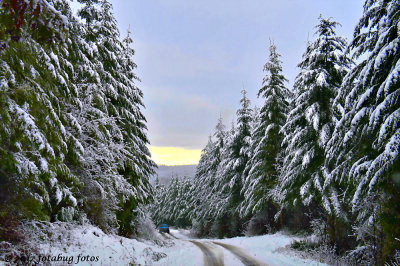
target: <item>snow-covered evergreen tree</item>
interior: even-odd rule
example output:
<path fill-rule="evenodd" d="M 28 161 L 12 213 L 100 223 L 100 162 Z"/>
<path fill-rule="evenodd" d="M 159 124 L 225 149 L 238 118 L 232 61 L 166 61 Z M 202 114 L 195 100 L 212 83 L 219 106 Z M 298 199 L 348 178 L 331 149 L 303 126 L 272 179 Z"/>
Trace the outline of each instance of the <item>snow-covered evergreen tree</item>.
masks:
<path fill-rule="evenodd" d="M 143 93 L 133 84 L 137 79 L 133 71 L 136 66 L 132 60 L 133 51 L 130 47 L 131 41 L 129 37 L 120 42 L 116 23 L 111 11 L 111 5 L 106 1 L 86 1 L 81 15 L 84 21 L 73 16 L 68 1 L 63 0 L 35 1 L 42 9 L 25 11 L 37 12 L 30 20 L 55 24 L 55 29 L 46 29 L 48 38 L 34 32 L 41 31 L 46 25 L 35 27 L 27 22 L 20 25 L 20 39 L 8 42 L 0 51 L 1 106 L 0 133 L 0 170 L 8 189 L 7 195 L 1 199 L 1 207 L 6 200 L 13 201 L 18 213 L 25 217 L 35 216 L 42 219 L 70 221 L 77 218 L 83 211 L 95 223 L 104 229 L 119 228 L 121 233 L 129 233 L 139 204 L 148 202 L 151 197 L 151 189 L 148 179 L 155 165 L 149 158 L 146 133 L 145 119 L 141 112 Z M 0 20 L 7 15 L 2 2 L 0 13 Z M 62 21 L 65 29 L 60 32 L 56 21 Z M 54 43 L 61 36 L 62 42 Z M 47 15 L 48 11 L 56 15 Z M 69 35 L 62 35 L 67 30 Z"/>
<path fill-rule="evenodd" d="M 264 68 L 266 75 L 263 81 L 263 87 L 259 90 L 258 96 L 264 97 L 265 101 L 259 112 L 255 126 L 251 135 L 251 148 L 252 154 L 250 159 L 247 163 L 245 181 L 242 191 L 244 196 L 244 200 L 241 205 L 241 211 L 242 215 L 254 214 L 261 211 L 265 210 L 269 207 L 274 208 L 273 204 L 270 197 L 270 190 L 276 185 L 279 173 L 277 167 L 278 163 L 277 159 L 280 152 L 283 136 L 280 131 L 286 120 L 286 114 L 288 110 L 288 106 L 287 99 L 290 93 L 284 84 L 288 80 L 283 76 L 280 56 L 276 50 L 276 46 L 271 43 L 269 59 Z M 272 218 L 275 214 L 276 213 L 272 213 Z"/>
<path fill-rule="evenodd" d="M 59 56 L 67 50 L 65 43 L 54 43 L 49 25 L 42 25 L 38 28 L 32 27 L 27 23 L 22 23 L 19 28 L 21 38 L 13 42 L 9 42 L 0 53 L 1 107 L 0 143 L 2 156 L 0 156 L 0 175 L 6 179 L 7 194 L 12 194 L 11 205 L 18 209 L 16 212 L 23 217 L 40 217 L 40 219 L 57 220 L 68 208 L 73 214 L 77 207 L 77 195 L 78 189 L 81 184 L 76 175 L 72 173 L 69 167 L 71 161 L 67 156 L 68 152 L 68 133 L 65 128 L 65 122 L 64 103 L 76 96 L 68 77 L 65 66 L 71 64 L 66 60 L 60 60 Z M 62 17 L 64 22 L 68 23 L 68 9 L 64 9 L 65 16 L 53 9 L 47 1 L 40 1 L 39 5 L 44 5 L 41 13 L 52 12 Z M 44 40 L 34 31 L 39 31 L 41 27 L 47 27 L 50 44 L 42 45 Z M 68 5 L 63 1 L 51 1 L 56 5 Z M 4 18 L 6 12 L 3 5 L 0 14 Z M 38 15 L 37 19 L 46 19 Z"/>
<path fill-rule="evenodd" d="M 156 224 L 166 223 L 171 224 L 176 226 L 185 227 L 190 225 L 189 210 L 190 212 L 190 195 L 192 184 L 192 179 L 185 177 L 180 177 L 178 178 L 173 178 L 168 186 L 158 184 L 155 188 L 155 200 L 150 209 L 151 209 L 152 216 Z"/>
<path fill-rule="evenodd" d="M 208 218 L 207 213 L 209 212 L 211 191 L 210 190 L 214 181 L 215 177 L 216 168 L 218 165 L 213 165 L 213 161 L 215 157 L 215 144 L 212 140 L 210 135 L 207 145 L 202 151 L 200 159 L 196 169 L 196 173 L 194 178 L 191 196 L 192 200 L 190 205 L 191 207 L 191 218 L 199 222 L 204 222 Z"/>
<path fill-rule="evenodd" d="M 321 204 L 327 212 L 331 214 L 331 205 L 328 197 L 336 193 L 332 191 L 325 191 L 325 184 L 326 169 L 324 168 L 325 152 L 326 145 L 332 133 L 334 124 L 332 103 L 337 94 L 347 67 L 350 61 L 343 55 L 346 48 L 346 42 L 342 37 L 336 36 L 335 29 L 338 23 L 329 19 L 321 18 L 316 28 L 316 40 L 308 44 L 307 49 L 299 66 L 301 71 L 296 78 L 294 86 L 295 97 L 292 103 L 292 109 L 288 115 L 287 121 L 283 129 L 286 135 L 282 144 L 286 146 L 281 176 L 280 188 L 283 199 L 283 205 L 294 204 L 298 199 L 307 205 L 313 201 Z M 336 207 L 335 211 L 340 212 Z"/>
<path fill-rule="evenodd" d="M 216 140 L 215 141 L 215 150 L 216 148 L 214 162 L 213 164 L 216 169 L 217 167 L 217 165 L 221 162 L 222 158 L 222 150 L 224 147 L 225 139 L 226 135 L 225 126 L 222 119 L 222 116 L 220 116 L 218 120 L 217 124 L 215 128 L 214 136 Z"/>
<path fill-rule="evenodd" d="M 361 62 L 347 75 L 342 87 L 342 92 L 336 100 L 344 103 L 344 117 L 339 121 L 329 145 L 328 162 L 336 167 L 332 173 L 331 178 L 348 185 L 343 199 L 350 203 L 357 218 L 357 232 L 359 239 L 368 245 L 378 242 L 378 232 L 382 232 L 383 238 L 380 251 L 382 260 L 377 259 L 374 263 L 383 263 L 387 256 L 395 254 L 395 249 L 400 249 L 399 242 L 394 239 L 400 235 L 398 227 L 399 219 L 393 217 L 399 217 L 399 187 L 398 178 L 400 170 L 399 158 L 400 130 L 398 121 L 400 116 L 399 107 L 400 81 L 399 77 L 400 67 L 400 38 L 399 34 L 400 24 L 400 4 L 398 0 L 388 1 L 379 1 L 369 0 L 365 2 L 363 15 L 355 29 L 354 38 L 350 46 L 354 57 Z M 379 228 L 375 227 L 379 219 Z"/>
<path fill-rule="evenodd" d="M 234 235 L 239 233 L 241 228 L 239 213 L 239 205 L 243 199 L 241 192 L 243 184 L 243 173 L 248 160 L 248 148 L 250 145 L 250 126 L 252 118 L 252 111 L 250 107 L 250 100 L 246 97 L 247 92 L 243 88 L 242 92 L 242 97 L 240 101 L 241 106 L 237 113 L 237 125 L 231 138 L 226 141 L 221 163 L 219 165 L 216 180 L 213 191 L 218 195 L 218 202 L 215 202 L 217 212 L 216 216 L 220 221 L 220 226 L 230 224 L 228 232 L 222 232 L 225 234 Z"/>
<path fill-rule="evenodd" d="M 70 147 L 81 147 L 81 155 L 75 159 L 76 170 L 84 184 L 82 191 L 83 200 L 83 207 L 89 219 L 104 230 L 111 230 L 117 226 L 115 212 L 118 202 L 117 196 L 120 191 L 132 191 L 131 185 L 116 173 L 122 157 L 121 152 L 123 146 L 122 138 L 112 138 L 112 131 L 118 128 L 115 119 L 111 118 L 108 112 L 107 103 L 98 69 L 101 65 L 96 58 L 97 47 L 87 39 L 87 25 L 80 23 L 78 19 L 74 18 L 75 22 L 70 30 L 72 40 L 69 45 L 69 56 L 74 63 L 72 79 L 78 92 L 77 102 L 67 105 L 69 122 L 68 129 L 72 133 Z"/>
<path fill-rule="evenodd" d="M 211 228 L 206 228 L 209 223 L 213 220 L 216 210 L 212 207 L 214 206 L 213 202 L 218 201 L 214 192 L 213 194 L 213 189 L 215 182 L 217 170 L 222 158 L 222 153 L 224 146 L 226 133 L 225 130 L 225 125 L 223 124 L 222 117 L 220 117 L 214 131 L 215 142 L 212 140 L 211 135 L 205 148 L 203 149 L 199 163 L 196 170 L 196 174 L 193 183 L 191 194 L 190 208 L 191 210 L 190 215 L 193 223 L 200 227 L 201 234 L 209 234 L 204 231 Z"/>
<path fill-rule="evenodd" d="M 95 51 L 91 56 L 96 60 L 95 70 L 99 76 L 98 82 L 92 89 L 99 97 L 97 98 L 100 111 L 105 116 L 98 120 L 101 124 L 101 131 L 108 140 L 103 147 L 109 150 L 108 154 L 113 158 L 102 160 L 110 172 L 100 185 L 106 190 L 109 186 L 110 180 L 114 191 L 113 200 L 117 199 L 117 219 L 119 220 L 120 232 L 128 235 L 132 233 L 131 221 L 135 219 L 134 209 L 137 213 L 139 205 L 148 202 L 151 198 L 151 187 L 147 178 L 154 172 L 155 165 L 149 158 L 150 154 L 146 145 L 148 141 L 145 131 L 146 130 L 145 119 L 140 109 L 143 105 L 142 100 L 143 94 L 133 81 L 139 81 L 134 72 L 136 65 L 131 59 L 134 52 L 130 46 L 132 41 L 129 35 L 121 42 L 119 38 L 119 33 L 115 19 L 112 14 L 112 5 L 107 1 L 88 1 L 79 13 L 86 20 L 87 31 L 85 37 L 90 46 L 94 47 Z"/>

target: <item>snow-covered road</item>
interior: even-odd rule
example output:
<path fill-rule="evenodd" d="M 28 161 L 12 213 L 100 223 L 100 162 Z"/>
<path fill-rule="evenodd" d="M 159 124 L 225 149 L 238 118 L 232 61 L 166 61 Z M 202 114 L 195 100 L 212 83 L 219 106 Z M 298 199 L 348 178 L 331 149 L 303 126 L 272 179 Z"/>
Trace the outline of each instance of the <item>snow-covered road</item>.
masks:
<path fill-rule="evenodd" d="M 175 246 L 162 251 L 168 254 L 166 258 L 154 263 L 154 265 L 194 265 L 192 266 L 203 265 L 209 266 L 216 265 L 226 265 L 228 266 L 243 265 L 237 257 L 227 250 L 217 245 L 211 241 L 202 239 L 191 239 L 188 231 L 182 230 L 174 230 L 172 229 L 170 234 L 162 234 L 164 238 L 169 240 L 174 239 Z"/>
<path fill-rule="evenodd" d="M 244 265 L 249 266 L 263 266 L 267 264 L 258 261 L 254 258 L 253 258 L 240 248 L 229 244 L 225 244 L 220 242 L 215 242 L 215 241 L 212 243 L 219 245 L 228 250 L 238 258 Z"/>
<path fill-rule="evenodd" d="M 217 240 L 213 239 L 191 239 L 188 231 L 182 230 L 171 229 L 171 233 L 164 236 L 168 239 L 173 239 L 176 244 L 186 246 L 191 244 L 197 247 L 203 254 L 202 258 L 199 257 L 199 253 L 180 252 L 179 257 L 174 259 L 177 254 L 175 247 L 168 248 L 173 252 L 171 254 L 168 249 L 163 251 L 167 254 L 167 257 L 155 263 L 155 265 L 225 265 L 233 266 L 238 265 L 325 265 L 314 261 L 301 258 L 287 252 L 282 252 L 286 246 L 295 238 L 279 233 L 272 235 L 268 235 L 252 237 L 238 237 L 234 238 Z M 174 260 L 177 264 L 171 264 Z"/>
<path fill-rule="evenodd" d="M 180 234 L 179 230 L 171 230 L 175 233 L 168 234 L 162 234 L 168 239 L 171 235 L 175 239 L 186 240 L 192 243 L 198 247 L 203 252 L 204 260 L 204 265 L 211 266 L 219 266 L 224 265 L 224 252 L 220 248 L 214 245 L 222 246 L 222 247 L 230 252 L 246 266 L 262 266 L 267 264 L 258 261 L 252 257 L 248 255 L 245 251 L 240 248 L 235 246 L 214 241 L 210 242 L 211 241 L 193 240 L 187 240 L 187 238 L 184 234 Z M 175 234 L 178 234 L 182 237 L 180 238 L 174 235 Z M 232 257 L 230 254 L 228 257 Z"/>
<path fill-rule="evenodd" d="M 218 253 L 213 250 L 212 246 L 208 245 L 210 244 L 206 242 L 201 242 L 192 240 L 188 240 L 195 245 L 200 248 L 200 249 L 203 253 L 204 257 L 204 265 L 209 266 L 223 266 L 224 262 L 223 253 L 219 252 Z"/>

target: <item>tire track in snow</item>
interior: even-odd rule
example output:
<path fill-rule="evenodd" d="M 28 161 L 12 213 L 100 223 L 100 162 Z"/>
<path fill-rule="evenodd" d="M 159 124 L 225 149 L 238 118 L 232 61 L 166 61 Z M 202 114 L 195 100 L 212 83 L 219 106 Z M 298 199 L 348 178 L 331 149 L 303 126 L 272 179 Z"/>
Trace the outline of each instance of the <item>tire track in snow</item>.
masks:
<path fill-rule="evenodd" d="M 204 257 L 204 265 L 209 266 L 223 266 L 224 264 L 223 254 L 218 254 L 218 255 L 211 250 L 209 246 L 204 243 L 192 240 L 188 240 L 195 245 L 200 248 L 200 249 L 203 253 Z"/>
<path fill-rule="evenodd" d="M 204 265 L 209 266 L 223 266 L 224 262 L 223 253 L 221 252 L 216 253 L 214 248 L 214 252 L 209 246 L 214 244 L 207 242 L 200 242 L 192 240 L 185 240 L 177 237 L 170 232 L 170 233 L 167 234 L 178 240 L 188 241 L 199 247 L 202 252 L 203 252 L 204 258 Z"/>
<path fill-rule="evenodd" d="M 213 241 L 214 244 L 221 246 L 229 251 L 235 255 L 241 262 L 247 266 L 267 266 L 267 264 L 260 262 L 255 259 L 251 256 L 247 254 L 246 253 L 245 251 L 238 247 L 232 245 L 219 242 L 215 242 Z"/>
<path fill-rule="evenodd" d="M 180 239 L 178 238 L 171 233 L 167 233 L 170 235 L 168 236 L 171 236 L 175 239 Z"/>
<path fill-rule="evenodd" d="M 163 232 L 161 232 L 161 235 L 165 238 L 169 240 L 170 240 L 174 239 L 170 237 L 170 236 Z"/>

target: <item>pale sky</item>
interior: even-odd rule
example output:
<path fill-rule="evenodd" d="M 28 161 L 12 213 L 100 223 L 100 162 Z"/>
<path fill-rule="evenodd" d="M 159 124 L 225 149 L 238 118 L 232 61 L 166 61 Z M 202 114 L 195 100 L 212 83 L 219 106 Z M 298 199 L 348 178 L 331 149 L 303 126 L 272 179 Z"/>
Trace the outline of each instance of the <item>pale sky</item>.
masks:
<path fill-rule="evenodd" d="M 133 47 L 136 52 L 134 59 L 138 66 L 137 73 L 142 81 L 139 86 L 144 92 L 145 113 L 148 123 L 148 134 L 152 148 L 153 157 L 157 163 L 172 164 L 184 164 L 192 156 L 189 161 L 196 162 L 210 135 L 213 131 L 218 118 L 221 113 L 226 125 L 230 125 L 236 111 L 239 106 L 240 92 L 244 85 L 253 104 L 262 105 L 256 97 L 264 75 L 263 66 L 268 58 L 270 38 L 275 42 L 278 51 L 282 56 L 284 74 L 289 80 L 289 89 L 298 71 L 297 66 L 306 47 L 307 40 L 313 40 L 314 28 L 321 13 L 325 17 L 332 17 L 343 25 L 337 29 L 337 33 L 351 40 L 354 27 L 361 16 L 364 1 L 360 0 L 204 0 L 111 0 L 122 36 L 130 26 L 134 41 Z M 170 153 L 171 159 L 165 158 Z M 163 157 L 164 162 L 157 159 Z"/>

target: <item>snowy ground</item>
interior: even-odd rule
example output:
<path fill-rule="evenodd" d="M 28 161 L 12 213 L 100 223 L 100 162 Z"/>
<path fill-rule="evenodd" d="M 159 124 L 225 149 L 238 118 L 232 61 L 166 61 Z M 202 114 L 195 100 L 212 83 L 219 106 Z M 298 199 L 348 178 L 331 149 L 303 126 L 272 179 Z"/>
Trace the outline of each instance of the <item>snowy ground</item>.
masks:
<path fill-rule="evenodd" d="M 41 257 L 39 258 L 36 254 L 33 259 L 36 261 L 40 260 L 40 265 L 46 264 L 47 261 L 51 265 L 153 265 L 153 262 L 167 256 L 162 251 L 169 246 L 175 245 L 170 241 L 159 242 L 163 247 L 148 241 L 139 241 L 135 239 L 126 238 L 115 235 L 108 235 L 98 228 L 91 225 L 73 225 L 65 223 L 58 223 L 56 224 L 51 224 L 52 228 L 45 231 L 47 235 L 49 231 L 51 236 L 48 241 L 38 241 L 37 248 Z"/>
<path fill-rule="evenodd" d="M 216 242 L 226 243 L 240 248 L 246 251 L 248 255 L 252 256 L 259 261 L 263 262 L 270 266 L 279 265 L 326 265 L 310 260 L 302 259 L 302 258 L 293 256 L 283 252 L 278 252 L 284 247 L 292 242 L 295 238 L 279 233 L 275 233 L 277 234 L 251 237 L 238 237 L 229 239 L 217 240 Z"/>
<path fill-rule="evenodd" d="M 49 265 L 181 265 L 190 266 L 208 264 L 203 254 L 205 246 L 221 263 L 217 265 L 243 265 L 239 257 L 222 245 L 230 244 L 236 248 L 251 260 L 261 262 L 257 265 L 323 265 L 316 262 L 277 251 L 289 244 L 294 238 L 280 233 L 253 237 L 240 237 L 219 240 L 215 239 L 192 239 L 188 230 L 171 230 L 171 235 L 158 235 L 162 241 L 158 241 L 158 245 L 149 241 L 142 241 L 106 234 L 96 227 L 89 225 L 74 225 L 63 223 L 50 224 L 45 234 L 50 235 L 47 241 L 37 241 L 36 247 L 42 258 L 34 257 L 36 261 L 40 260 L 40 266 L 49 260 Z M 203 247 L 202 251 L 199 246 Z"/>
<path fill-rule="evenodd" d="M 284 247 L 290 244 L 293 240 L 298 238 L 291 237 L 281 233 L 275 233 L 277 234 L 251 237 L 239 237 L 227 239 L 197 239 L 195 240 L 206 244 L 217 253 L 219 252 L 223 254 L 224 261 L 225 265 L 244 265 L 233 253 L 214 243 L 222 243 L 232 245 L 245 251 L 246 254 L 265 265 L 326 265 L 314 261 L 305 259 L 286 253 L 278 250 L 284 250 Z M 168 262 L 174 262 L 173 258 L 177 252 L 174 253 L 174 247 L 163 249 L 169 258 L 162 259 L 154 265 L 201 265 L 202 259 L 200 261 L 198 252 L 195 257 L 191 252 L 179 252 L 179 261 L 190 263 L 188 264 L 171 264 Z M 172 235 L 179 239 L 174 241 L 176 243 L 184 243 L 191 239 L 190 232 L 186 230 L 171 230 Z"/>

